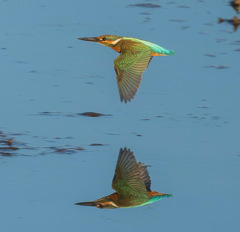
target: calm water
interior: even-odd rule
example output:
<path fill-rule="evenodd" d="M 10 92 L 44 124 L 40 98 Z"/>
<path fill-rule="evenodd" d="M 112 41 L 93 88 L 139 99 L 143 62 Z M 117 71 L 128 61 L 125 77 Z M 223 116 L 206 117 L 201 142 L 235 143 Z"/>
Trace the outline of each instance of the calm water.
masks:
<path fill-rule="evenodd" d="M 240 142 L 240 111 L 239 102 L 240 70 L 239 66 L 240 44 L 240 31 L 233 32 L 233 26 L 227 23 L 218 24 L 218 18 L 231 19 L 236 14 L 226 1 L 122 1 L 115 3 L 111 1 L 26 1 L 0 0 L 1 25 L 0 48 L 1 78 L 0 82 L 0 231 L 133 231 L 195 231 L 238 231 L 240 224 L 239 210 L 240 206 Z M 133 151 L 138 161 L 151 165 L 149 170 L 152 181 L 152 189 L 161 192 L 172 193 L 172 197 L 148 206 L 133 209 L 101 210 L 95 208 L 75 206 L 75 202 L 94 200 L 112 192 L 111 184 L 119 149 L 126 146 Z M 113 63 L 118 54 L 110 49 L 96 44 L 78 41 L 77 37 L 96 36 L 103 34 L 115 34 L 144 39 L 177 52 L 171 57 L 154 57 L 148 69 L 144 72 L 142 84 L 134 100 L 129 104 L 120 103 Z M 85 112 L 94 112 L 106 114 L 100 117 L 87 117 L 79 114 Z M 132 6 L 128 6 L 142 3 L 155 5 L 154 7 Z"/>

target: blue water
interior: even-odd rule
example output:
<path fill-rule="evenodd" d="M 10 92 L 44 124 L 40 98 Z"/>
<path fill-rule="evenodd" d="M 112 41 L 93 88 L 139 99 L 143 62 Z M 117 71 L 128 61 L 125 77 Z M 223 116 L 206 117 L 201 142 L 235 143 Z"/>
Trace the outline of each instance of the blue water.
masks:
<path fill-rule="evenodd" d="M 128 1 L 43 1 L 19 1 L 1 0 L 0 5 L 1 24 L 0 39 L 0 62 L 1 66 L 0 91 L 0 231 L 132 231 L 205 231 L 239 231 L 240 184 L 240 106 L 239 31 L 233 32 L 233 26 L 227 23 L 218 24 L 218 18 L 231 19 L 236 14 L 226 1 Z M 164 199 L 152 205 L 132 209 L 102 210 L 90 207 L 74 206 L 75 202 L 94 200 L 112 193 L 111 184 L 120 147 L 126 147 L 133 151 L 137 160 L 150 165 L 149 170 L 152 181 L 152 190 L 173 194 L 173 197 Z M 113 61 L 118 55 L 115 51 L 99 45 L 77 40 L 78 37 L 98 36 L 103 34 L 114 34 L 144 39 L 176 52 L 175 56 L 163 57 L 154 57 L 144 74 L 140 88 L 132 102 L 127 104 L 120 102 L 113 65 Z M 107 114 L 100 117 L 85 117 L 78 113 L 93 112 Z M 151 8 L 128 5 L 148 3 L 162 6 Z M 12 146 L 19 150 L 10 149 L 6 142 L 13 138 Z"/>

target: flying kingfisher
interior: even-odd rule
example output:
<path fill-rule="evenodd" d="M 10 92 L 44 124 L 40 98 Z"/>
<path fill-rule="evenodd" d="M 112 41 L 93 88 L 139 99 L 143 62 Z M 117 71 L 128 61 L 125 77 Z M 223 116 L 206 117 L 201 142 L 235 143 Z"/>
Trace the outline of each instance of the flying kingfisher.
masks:
<path fill-rule="evenodd" d="M 168 50 L 153 43 L 139 39 L 129 37 L 125 37 L 113 35 L 102 35 L 97 37 L 79 38 L 77 39 L 87 41 L 96 42 L 103 45 L 111 48 L 120 54 L 114 61 L 114 66 L 116 74 L 118 86 L 121 102 L 123 101 L 126 103 L 131 101 L 134 97 L 140 85 L 142 77 L 142 74 L 149 64 L 153 56 L 161 56 L 174 55 L 175 53 L 174 51 Z"/>
<path fill-rule="evenodd" d="M 147 166 L 142 164 L 141 162 L 137 162 L 133 153 L 129 149 L 125 148 L 120 150 L 119 155 L 115 170 L 115 174 L 112 181 L 112 187 L 116 192 L 102 198 L 89 202 L 84 202 L 76 203 L 76 205 L 90 206 L 94 206 L 98 208 L 114 209 L 115 208 L 130 208 L 147 205 L 159 200 L 165 197 L 169 197 L 173 195 L 169 194 L 159 193 L 150 189 L 151 185 L 151 181 L 147 170 Z"/>

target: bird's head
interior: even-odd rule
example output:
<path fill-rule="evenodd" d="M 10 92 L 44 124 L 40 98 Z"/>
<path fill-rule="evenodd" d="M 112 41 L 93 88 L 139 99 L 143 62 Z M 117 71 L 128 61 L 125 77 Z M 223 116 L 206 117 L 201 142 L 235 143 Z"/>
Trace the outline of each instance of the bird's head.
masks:
<path fill-rule="evenodd" d="M 120 40 L 121 42 L 122 37 L 121 36 L 111 35 L 100 35 L 102 36 L 95 37 L 91 37 L 77 38 L 80 40 L 88 41 L 92 42 L 96 42 L 105 46 L 110 47 L 114 47 Z"/>

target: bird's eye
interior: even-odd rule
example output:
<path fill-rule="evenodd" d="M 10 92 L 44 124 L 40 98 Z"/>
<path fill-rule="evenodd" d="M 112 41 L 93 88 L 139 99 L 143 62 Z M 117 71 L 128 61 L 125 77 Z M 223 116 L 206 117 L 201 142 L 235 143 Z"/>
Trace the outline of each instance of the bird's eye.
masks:
<path fill-rule="evenodd" d="M 104 37 L 103 36 L 102 41 L 106 41 L 106 38 Z"/>
<path fill-rule="evenodd" d="M 103 206 L 104 205 L 100 204 L 96 207 L 101 208 L 103 208 Z"/>

